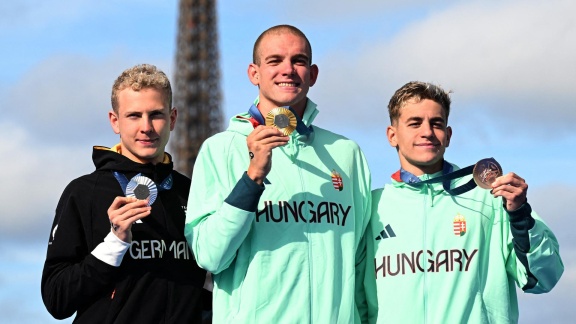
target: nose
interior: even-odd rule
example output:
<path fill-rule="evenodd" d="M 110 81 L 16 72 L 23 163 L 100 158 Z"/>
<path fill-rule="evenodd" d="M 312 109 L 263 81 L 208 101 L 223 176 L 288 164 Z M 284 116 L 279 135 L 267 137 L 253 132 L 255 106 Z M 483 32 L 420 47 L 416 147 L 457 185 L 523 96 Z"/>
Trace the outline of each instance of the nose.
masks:
<path fill-rule="evenodd" d="M 145 133 L 149 133 L 153 132 L 153 129 L 152 118 L 151 118 L 145 114 L 141 119 L 141 132 Z"/>
<path fill-rule="evenodd" d="M 282 63 L 282 73 L 288 75 L 296 74 L 295 73 L 295 68 L 293 64 L 288 60 L 287 60 Z"/>
<path fill-rule="evenodd" d="M 433 127 L 428 123 L 422 123 L 421 128 L 420 126 L 421 136 L 426 138 L 430 138 L 434 136 Z"/>

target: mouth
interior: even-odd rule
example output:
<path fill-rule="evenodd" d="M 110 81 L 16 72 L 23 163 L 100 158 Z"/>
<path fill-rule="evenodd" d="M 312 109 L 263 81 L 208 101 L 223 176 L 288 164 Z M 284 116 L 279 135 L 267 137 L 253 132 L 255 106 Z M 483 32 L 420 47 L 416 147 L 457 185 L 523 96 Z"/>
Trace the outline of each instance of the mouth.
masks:
<path fill-rule="evenodd" d="M 145 145 L 151 145 L 157 142 L 159 140 L 157 139 L 137 139 L 136 141 Z"/>
<path fill-rule="evenodd" d="M 416 144 L 415 146 L 424 148 L 433 149 L 437 149 L 440 145 L 441 144 L 427 143 L 422 143 L 420 144 Z"/>
<path fill-rule="evenodd" d="M 281 82 L 277 84 L 278 86 L 283 87 L 297 87 L 301 84 L 300 83 L 290 82 Z"/>

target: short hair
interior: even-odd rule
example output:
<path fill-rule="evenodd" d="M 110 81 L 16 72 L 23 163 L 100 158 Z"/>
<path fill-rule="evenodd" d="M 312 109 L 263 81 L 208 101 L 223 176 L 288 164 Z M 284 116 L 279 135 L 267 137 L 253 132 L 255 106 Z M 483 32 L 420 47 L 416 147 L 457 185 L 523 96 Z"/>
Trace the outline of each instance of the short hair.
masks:
<path fill-rule="evenodd" d="M 305 40 L 308 52 L 309 60 L 309 64 L 312 64 L 312 50 L 311 45 L 308 39 L 303 32 L 299 29 L 293 26 L 284 24 L 285 25 L 280 25 L 274 26 L 266 30 L 259 36 L 255 42 L 253 49 L 253 63 L 259 66 L 261 62 L 260 61 L 260 46 L 263 39 L 267 36 L 272 34 L 276 35 L 280 35 L 284 33 L 289 33 L 294 35 L 300 37 Z"/>
<path fill-rule="evenodd" d="M 125 70 L 115 81 L 112 88 L 112 92 L 111 101 L 113 110 L 117 113 L 119 108 L 118 97 L 119 92 L 127 88 L 137 91 L 147 88 L 154 88 L 163 93 L 165 99 L 169 109 L 171 108 L 172 102 L 172 91 L 170 82 L 166 74 L 155 66 L 150 64 L 140 64 Z"/>
<path fill-rule="evenodd" d="M 397 90 L 396 91 L 390 100 L 388 106 L 389 115 L 391 124 L 398 120 L 400 116 L 400 110 L 408 101 L 412 100 L 417 103 L 425 99 L 431 100 L 441 105 L 444 110 L 447 121 L 449 115 L 451 102 L 450 95 L 451 91 L 446 91 L 439 86 L 429 83 L 417 81 L 412 81 L 407 83 Z"/>

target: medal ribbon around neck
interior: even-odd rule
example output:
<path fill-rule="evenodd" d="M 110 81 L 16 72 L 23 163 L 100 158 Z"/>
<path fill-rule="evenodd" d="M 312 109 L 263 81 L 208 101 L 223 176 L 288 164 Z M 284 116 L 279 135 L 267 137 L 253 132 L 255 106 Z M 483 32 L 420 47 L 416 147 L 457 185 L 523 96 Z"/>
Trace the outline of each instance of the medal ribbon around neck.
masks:
<path fill-rule="evenodd" d="M 151 206 L 157 198 L 158 191 L 162 191 L 171 189 L 173 182 L 172 175 L 167 176 L 157 187 L 153 180 L 139 173 L 129 180 L 127 178 L 124 174 L 114 171 L 113 173 L 120 185 L 126 197 L 134 197 L 140 200 L 148 200 L 148 206 Z"/>
<path fill-rule="evenodd" d="M 444 161 L 443 169 L 441 176 L 426 180 L 422 180 L 411 173 L 400 168 L 400 177 L 402 181 L 411 186 L 418 187 L 425 184 L 442 182 L 445 191 L 454 196 L 462 194 L 475 188 L 477 185 L 485 189 L 489 189 L 492 182 L 498 177 L 502 175 L 502 170 L 498 162 L 492 158 L 479 160 L 476 164 L 454 171 L 452 165 Z M 463 177 L 472 174 L 473 174 L 473 178 L 466 183 L 455 188 L 450 188 L 451 184 L 451 180 Z"/>
<path fill-rule="evenodd" d="M 295 130 L 301 135 L 309 136 L 312 132 L 312 127 L 307 127 L 299 116 L 290 106 L 282 107 L 278 107 L 271 110 L 268 114 L 265 119 L 255 105 L 252 105 L 248 111 L 251 117 L 260 125 L 275 126 L 286 135 L 290 134 Z"/>

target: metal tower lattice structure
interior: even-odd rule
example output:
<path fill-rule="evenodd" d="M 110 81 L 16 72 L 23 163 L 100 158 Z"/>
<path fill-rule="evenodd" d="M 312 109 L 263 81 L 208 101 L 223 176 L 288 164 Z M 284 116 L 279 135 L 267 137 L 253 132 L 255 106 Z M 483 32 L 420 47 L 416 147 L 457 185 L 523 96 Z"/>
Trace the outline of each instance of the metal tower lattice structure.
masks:
<path fill-rule="evenodd" d="M 190 177 L 200 147 L 205 139 L 221 130 L 222 120 L 222 113 L 220 103 L 221 98 L 219 84 L 220 75 L 218 61 L 219 57 L 217 39 L 216 0 L 180 0 L 179 5 L 178 33 L 177 40 L 176 67 L 174 81 L 174 105 L 178 110 L 178 116 L 174 132 L 171 137 L 171 151 L 174 155 L 175 168 Z"/>

